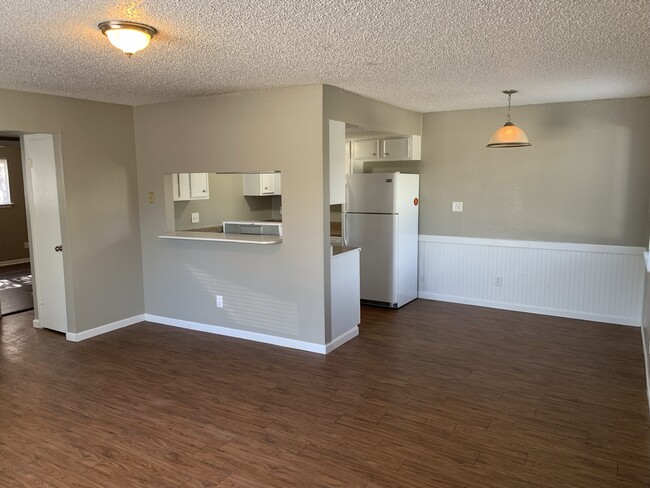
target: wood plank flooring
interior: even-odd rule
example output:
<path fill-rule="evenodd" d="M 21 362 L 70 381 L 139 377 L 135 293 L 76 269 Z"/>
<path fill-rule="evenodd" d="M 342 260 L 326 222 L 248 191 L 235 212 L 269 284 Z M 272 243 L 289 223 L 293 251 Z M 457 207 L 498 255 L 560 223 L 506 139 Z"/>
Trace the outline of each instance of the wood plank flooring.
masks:
<path fill-rule="evenodd" d="M 75 344 L 52 332 L 31 328 L 32 312 L 2 318 L 0 325 L 0 487 L 178 488 L 345 487 L 372 488 L 462 487 L 546 487 L 650 487 L 650 434 L 639 329 L 420 300 L 397 311 L 363 307 L 361 335 L 327 357 L 303 352 L 144 323 Z"/>

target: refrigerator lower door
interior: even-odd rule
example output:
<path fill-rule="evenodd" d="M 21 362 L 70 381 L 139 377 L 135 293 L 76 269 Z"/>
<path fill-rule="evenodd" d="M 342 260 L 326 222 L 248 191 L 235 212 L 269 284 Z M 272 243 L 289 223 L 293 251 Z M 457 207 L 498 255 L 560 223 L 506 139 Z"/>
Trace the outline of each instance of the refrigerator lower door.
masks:
<path fill-rule="evenodd" d="M 361 248 L 360 261 L 360 282 L 361 300 L 390 307 L 397 307 L 397 239 L 398 215 L 390 214 L 355 214 L 345 213 L 344 220 L 346 245 Z"/>

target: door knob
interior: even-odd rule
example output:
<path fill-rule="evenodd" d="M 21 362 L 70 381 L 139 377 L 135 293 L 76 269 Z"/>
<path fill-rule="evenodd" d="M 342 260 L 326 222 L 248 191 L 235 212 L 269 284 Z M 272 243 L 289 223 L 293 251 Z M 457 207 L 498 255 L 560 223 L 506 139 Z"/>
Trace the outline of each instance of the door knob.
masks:
<path fill-rule="evenodd" d="M 62 245 L 58 245 L 56 246 L 55 246 L 54 250 L 57 252 L 62 252 L 63 248 Z"/>

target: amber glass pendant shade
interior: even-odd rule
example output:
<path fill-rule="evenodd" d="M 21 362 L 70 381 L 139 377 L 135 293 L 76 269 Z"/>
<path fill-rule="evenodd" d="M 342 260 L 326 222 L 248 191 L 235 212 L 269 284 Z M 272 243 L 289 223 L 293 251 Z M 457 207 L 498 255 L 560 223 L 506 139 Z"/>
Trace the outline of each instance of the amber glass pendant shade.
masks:
<path fill-rule="evenodd" d="M 507 90 L 503 92 L 508 96 L 508 113 L 506 122 L 503 126 L 493 133 L 486 147 L 491 148 L 501 148 L 524 147 L 531 146 L 527 135 L 522 129 L 514 125 L 511 120 L 511 98 L 512 94 L 517 92 L 517 90 Z"/>

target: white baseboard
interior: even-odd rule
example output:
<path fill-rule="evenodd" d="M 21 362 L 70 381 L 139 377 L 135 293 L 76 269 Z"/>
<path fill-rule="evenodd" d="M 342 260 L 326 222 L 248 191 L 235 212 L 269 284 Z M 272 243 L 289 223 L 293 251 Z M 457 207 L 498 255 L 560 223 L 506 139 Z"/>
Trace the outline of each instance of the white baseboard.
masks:
<path fill-rule="evenodd" d="M 186 329 L 210 333 L 224 336 L 242 339 L 310 352 L 321 354 L 326 354 L 338 347 L 358 334 L 358 327 L 338 337 L 326 345 L 291 339 L 277 336 L 231 328 L 200 323 L 148 314 L 145 314 L 145 321 Z"/>
<path fill-rule="evenodd" d="M 326 350 L 325 355 L 333 351 L 342 345 L 355 337 L 359 335 L 359 329 L 357 325 L 355 327 L 344 333 L 340 335 L 331 341 L 326 345 Z"/>
<path fill-rule="evenodd" d="M 491 308 L 523 312 L 585 320 L 638 327 L 641 325 L 639 321 L 636 317 L 625 317 L 595 314 L 590 313 L 524 305 L 471 298 L 423 292 L 419 292 L 418 298 L 455 303 L 473 305 Z"/>
<path fill-rule="evenodd" d="M 42 328 L 40 324 L 40 321 L 38 319 L 34 319 L 33 322 L 33 327 L 36 328 Z"/>
<path fill-rule="evenodd" d="M 142 314 L 124 319 L 85 331 L 78 333 L 66 332 L 66 340 L 73 342 L 78 342 L 125 327 L 141 322 L 145 320 L 145 314 Z"/>
<path fill-rule="evenodd" d="M 20 259 L 3 261 L 0 262 L 0 267 L 8 266 L 12 265 L 28 263 L 31 261 L 30 258 L 24 258 Z"/>

